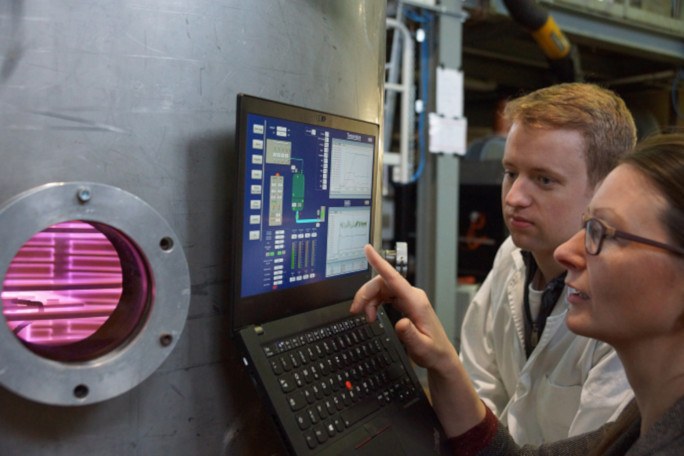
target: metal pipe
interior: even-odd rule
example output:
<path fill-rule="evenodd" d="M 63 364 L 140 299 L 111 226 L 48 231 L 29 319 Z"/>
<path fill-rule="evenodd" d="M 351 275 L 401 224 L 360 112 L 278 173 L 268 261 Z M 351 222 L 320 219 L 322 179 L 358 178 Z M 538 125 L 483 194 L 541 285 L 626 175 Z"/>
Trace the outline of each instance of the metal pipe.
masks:
<path fill-rule="evenodd" d="M 634 83 L 649 82 L 662 80 L 669 79 L 673 78 L 676 74 L 674 70 L 668 70 L 659 72 L 640 75 L 633 76 L 617 79 L 610 81 L 606 82 L 607 87 L 608 86 L 625 85 Z"/>
<path fill-rule="evenodd" d="M 396 85 L 399 79 L 399 70 L 398 61 L 401 57 L 401 35 L 398 33 L 394 33 L 392 40 L 391 56 L 388 65 L 388 71 L 385 88 Z M 385 125 L 384 138 L 385 148 L 391 143 L 391 139 L 392 127 L 394 123 L 394 119 L 396 100 L 396 93 L 385 97 L 384 118 Z M 400 20 L 403 10 L 402 2 L 400 1 L 397 6 L 396 15 L 396 21 Z"/>
<path fill-rule="evenodd" d="M 414 80 L 413 72 L 414 68 L 414 56 L 413 41 L 409 30 L 403 23 L 391 18 L 387 18 L 386 22 L 387 28 L 393 28 L 401 34 L 403 40 L 401 82 L 397 86 L 393 84 L 386 85 L 386 90 L 391 90 L 398 91 L 401 97 L 400 124 L 399 174 L 396 180 L 401 183 L 408 183 L 410 179 L 410 172 L 413 162 L 413 158 L 409 151 L 410 124 L 411 102 L 410 95 L 413 88 Z"/>

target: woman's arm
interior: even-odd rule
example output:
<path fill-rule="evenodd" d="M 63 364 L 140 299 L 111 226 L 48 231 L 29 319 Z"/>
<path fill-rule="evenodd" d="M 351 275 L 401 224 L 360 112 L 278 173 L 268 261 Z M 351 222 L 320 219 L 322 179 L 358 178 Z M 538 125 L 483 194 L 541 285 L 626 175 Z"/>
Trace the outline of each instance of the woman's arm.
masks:
<path fill-rule="evenodd" d="M 369 321 L 375 321 L 377 309 L 382 303 L 389 303 L 405 315 L 395 325 L 396 333 L 407 349 L 409 355 L 414 362 L 428 371 L 428 383 L 433 406 L 448 437 L 454 437 L 464 433 L 478 424 L 484 419 L 486 409 L 474 389 L 453 345 L 446 335 L 445 331 L 424 291 L 412 286 L 387 262 L 369 244 L 365 248 L 365 253 L 371 265 L 379 274 L 361 287 L 356 294 L 350 309 L 355 313 L 364 312 Z"/>

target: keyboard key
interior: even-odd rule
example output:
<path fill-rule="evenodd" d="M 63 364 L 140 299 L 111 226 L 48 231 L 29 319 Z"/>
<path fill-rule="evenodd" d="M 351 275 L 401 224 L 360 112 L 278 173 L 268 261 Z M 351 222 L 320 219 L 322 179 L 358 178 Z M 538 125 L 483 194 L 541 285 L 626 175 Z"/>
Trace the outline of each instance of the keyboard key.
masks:
<path fill-rule="evenodd" d="M 303 434 L 308 447 L 313 450 L 318 445 L 318 441 L 315 436 L 313 431 L 311 431 Z"/>
<path fill-rule="evenodd" d="M 276 375 L 278 375 L 282 374 L 284 370 L 282 364 L 279 360 L 275 360 L 275 359 L 270 361 L 271 366 L 273 371 Z"/>
<path fill-rule="evenodd" d="M 328 414 L 325 408 L 325 405 L 320 403 L 315 405 L 315 407 L 319 417 L 322 419 L 325 419 L 328 415 Z"/>
<path fill-rule="evenodd" d="M 323 443 L 328 440 L 328 434 L 324 426 L 323 425 L 319 425 L 314 427 L 314 435 L 315 435 L 318 442 L 322 444 Z"/>
<path fill-rule="evenodd" d="M 312 382 L 313 379 L 310 370 L 307 368 L 303 368 L 302 371 L 303 378 L 304 380 L 307 384 Z"/>
<path fill-rule="evenodd" d="M 320 391 L 326 396 L 330 395 L 331 391 L 327 382 L 325 381 L 323 381 L 319 383 Z"/>
<path fill-rule="evenodd" d="M 318 399 L 319 400 L 323 398 L 324 397 L 324 393 L 323 392 L 320 388 L 320 385 L 318 384 L 313 384 L 311 388 L 317 400 Z"/>
<path fill-rule="evenodd" d="M 300 364 L 297 356 L 294 355 L 296 354 L 290 354 L 289 356 L 289 360 L 293 368 L 298 368 Z"/>
<path fill-rule="evenodd" d="M 308 414 L 304 412 L 305 413 L 300 413 L 295 415 L 295 420 L 296 418 L 297 423 L 301 430 L 305 430 L 309 428 L 311 425 L 311 423 L 308 417 Z"/>
<path fill-rule="evenodd" d="M 324 404 L 329 415 L 333 415 L 334 414 L 338 411 L 337 410 L 332 400 L 333 399 L 326 399 L 324 402 Z"/>
<path fill-rule="evenodd" d="M 318 361 L 320 362 L 316 363 L 317 369 L 320 375 L 323 376 L 324 376 L 328 375 L 329 371 L 329 370 L 325 362 L 323 361 Z"/>
<path fill-rule="evenodd" d="M 337 432 L 337 431 L 332 421 L 327 421 L 329 422 L 325 423 L 325 427 L 329 437 L 334 437 Z"/>
<path fill-rule="evenodd" d="M 284 356 L 280 358 L 279 359 L 284 371 L 290 371 L 292 370 L 292 366 L 287 357 Z"/>
<path fill-rule="evenodd" d="M 343 401 L 337 396 L 333 396 L 332 399 L 334 404 L 337 409 L 338 410 L 342 410 L 344 407 Z"/>
<path fill-rule="evenodd" d="M 340 417 L 336 417 L 332 419 L 333 423 L 333 424 L 338 432 L 342 432 L 345 428 L 345 426 L 342 419 Z"/>
<path fill-rule="evenodd" d="M 292 377 L 297 387 L 302 387 L 304 384 L 304 380 L 302 375 L 298 372 L 293 372 L 292 375 Z"/>
<path fill-rule="evenodd" d="M 316 425 L 319 421 L 318 415 L 314 408 L 308 408 L 306 412 L 312 424 Z"/>
<path fill-rule="evenodd" d="M 302 350 L 298 350 L 297 352 L 297 356 L 301 364 L 305 364 L 308 363 L 308 360 L 304 351 Z"/>
<path fill-rule="evenodd" d="M 315 365 L 311 365 L 309 369 L 309 371 L 313 380 L 317 380 L 320 379 L 321 375 L 319 374 L 318 367 Z"/>
<path fill-rule="evenodd" d="M 289 396 L 288 397 L 288 402 L 290 406 L 293 411 L 297 411 L 303 408 L 308 404 L 302 392 L 296 392 Z"/>
<path fill-rule="evenodd" d="M 392 364 L 387 371 L 388 376 L 390 380 L 393 380 L 400 377 L 404 375 L 404 370 L 402 366 L 398 364 Z"/>
<path fill-rule="evenodd" d="M 292 392 L 295 388 L 295 381 L 292 375 L 287 373 L 282 375 L 282 376 L 278 378 L 281 388 L 284 393 Z"/>
<path fill-rule="evenodd" d="M 388 350 L 393 361 L 397 361 L 399 360 L 399 356 L 395 348 L 389 345 Z M 389 341 L 385 343 L 389 344 Z"/>
<path fill-rule="evenodd" d="M 315 400 L 315 396 L 311 390 L 308 387 L 301 390 L 304 396 L 307 401 L 307 403 L 312 404 Z"/>

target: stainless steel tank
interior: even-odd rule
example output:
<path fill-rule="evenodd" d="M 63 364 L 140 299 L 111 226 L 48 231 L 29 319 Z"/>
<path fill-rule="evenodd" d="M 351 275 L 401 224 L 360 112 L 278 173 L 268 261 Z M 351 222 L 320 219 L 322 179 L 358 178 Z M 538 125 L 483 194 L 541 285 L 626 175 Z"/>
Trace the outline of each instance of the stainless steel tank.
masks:
<path fill-rule="evenodd" d="M 171 455 L 278 454 L 283 452 L 269 417 L 259 401 L 229 337 L 227 313 L 230 281 L 227 264 L 231 254 L 226 234 L 230 226 L 236 93 L 242 92 L 377 122 L 381 120 L 385 54 L 385 1 L 376 0 L 6 0 L 0 3 L 0 273 L 5 291 L 0 319 L 0 455 Z M 68 240 L 67 257 L 80 248 L 92 253 L 90 263 L 115 272 L 95 276 L 93 287 L 108 288 L 103 315 L 77 330 L 105 331 L 112 341 L 74 352 L 21 338 L 28 326 L 36 334 L 77 334 L 59 324 L 38 332 L 49 297 L 31 299 L 21 294 L 24 269 L 37 270 L 29 260 L 45 251 L 43 238 L 64 239 L 50 243 L 52 253 Z M 34 310 L 31 322 L 16 316 L 25 309 Z M 59 283 L 49 292 L 64 293 Z M 53 302 L 65 303 L 64 294 Z"/>

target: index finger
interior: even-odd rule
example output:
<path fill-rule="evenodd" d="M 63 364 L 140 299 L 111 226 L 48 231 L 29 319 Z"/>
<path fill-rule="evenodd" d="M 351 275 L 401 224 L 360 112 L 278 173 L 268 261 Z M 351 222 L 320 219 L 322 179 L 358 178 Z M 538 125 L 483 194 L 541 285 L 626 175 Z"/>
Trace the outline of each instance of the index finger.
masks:
<path fill-rule="evenodd" d="M 365 245 L 364 251 L 369 262 L 372 266 L 384 280 L 387 286 L 396 299 L 394 301 L 393 306 L 403 313 L 409 310 L 408 304 L 412 287 L 406 279 L 370 245 Z"/>

